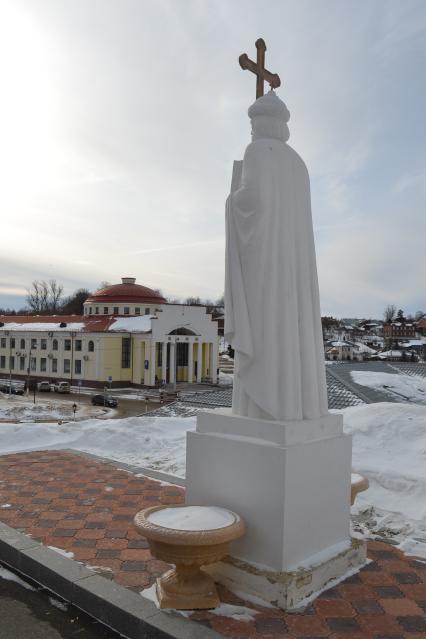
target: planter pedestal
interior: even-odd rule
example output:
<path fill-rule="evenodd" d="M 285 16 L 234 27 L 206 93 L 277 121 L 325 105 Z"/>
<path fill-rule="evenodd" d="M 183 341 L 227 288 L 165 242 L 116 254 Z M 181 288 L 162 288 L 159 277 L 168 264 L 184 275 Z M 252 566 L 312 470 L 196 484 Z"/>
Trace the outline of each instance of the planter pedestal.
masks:
<path fill-rule="evenodd" d="M 134 524 L 139 533 L 147 538 L 152 554 L 159 559 L 176 566 L 157 579 L 156 588 L 160 608 L 189 609 L 209 609 L 217 607 L 220 602 L 213 579 L 207 574 L 200 570 L 201 566 L 218 562 L 228 554 L 229 542 L 242 536 L 245 530 L 244 523 L 238 515 L 231 511 L 221 508 L 215 508 L 191 506 L 163 506 L 146 508 L 135 515 Z M 196 530 L 187 529 L 191 525 L 190 516 L 199 515 L 198 520 L 202 522 L 204 514 L 211 516 L 212 512 L 219 517 L 214 528 L 202 529 L 198 522 Z M 173 518 L 175 528 L 160 518 L 164 516 Z"/>

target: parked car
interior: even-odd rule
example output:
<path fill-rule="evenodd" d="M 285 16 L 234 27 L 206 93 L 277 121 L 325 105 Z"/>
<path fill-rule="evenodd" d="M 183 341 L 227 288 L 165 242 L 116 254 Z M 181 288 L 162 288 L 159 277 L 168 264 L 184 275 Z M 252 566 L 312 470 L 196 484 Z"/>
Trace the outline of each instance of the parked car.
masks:
<path fill-rule="evenodd" d="M 70 386 L 69 382 L 63 381 L 55 383 L 54 387 L 54 391 L 60 393 L 70 393 Z"/>
<path fill-rule="evenodd" d="M 12 380 L 11 384 L 8 380 L 0 380 L 0 392 L 7 394 L 22 395 L 24 394 L 24 384 L 21 382 Z"/>
<path fill-rule="evenodd" d="M 38 383 L 37 388 L 39 392 L 50 392 L 51 390 L 51 385 L 49 381 L 42 381 Z"/>
<path fill-rule="evenodd" d="M 104 406 L 105 406 L 113 408 L 117 407 L 118 405 L 117 399 L 111 396 L 112 395 L 103 394 L 99 394 L 94 396 L 93 396 L 91 401 L 93 405 Z"/>

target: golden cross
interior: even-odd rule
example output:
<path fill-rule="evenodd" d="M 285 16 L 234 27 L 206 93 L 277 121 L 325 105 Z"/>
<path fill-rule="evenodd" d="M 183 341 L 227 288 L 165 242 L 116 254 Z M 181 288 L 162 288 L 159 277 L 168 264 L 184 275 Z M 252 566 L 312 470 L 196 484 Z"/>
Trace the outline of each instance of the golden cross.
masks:
<path fill-rule="evenodd" d="M 254 62 L 248 58 L 247 54 L 240 55 L 239 60 L 241 68 L 245 70 L 247 69 L 256 75 L 256 99 L 264 95 L 264 81 L 266 80 L 272 88 L 276 88 L 280 86 L 281 82 L 278 74 L 273 74 L 266 69 L 265 68 L 265 53 L 267 48 L 264 40 L 261 38 L 256 41 L 255 45 L 257 50 L 257 63 Z"/>

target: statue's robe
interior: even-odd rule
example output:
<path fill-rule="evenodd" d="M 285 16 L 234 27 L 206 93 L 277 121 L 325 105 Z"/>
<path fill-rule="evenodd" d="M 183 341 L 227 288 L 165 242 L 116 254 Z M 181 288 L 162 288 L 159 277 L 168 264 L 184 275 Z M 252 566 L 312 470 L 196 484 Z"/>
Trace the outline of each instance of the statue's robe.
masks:
<path fill-rule="evenodd" d="M 323 344 L 315 253 L 311 213 L 309 176 L 305 165 L 299 155 L 281 139 L 265 137 L 254 141 L 247 147 L 243 162 L 235 162 L 232 188 L 226 207 L 227 246 L 226 251 L 225 316 L 225 337 L 235 350 L 235 369 L 232 413 L 250 417 L 277 420 L 315 419 L 328 413 Z"/>

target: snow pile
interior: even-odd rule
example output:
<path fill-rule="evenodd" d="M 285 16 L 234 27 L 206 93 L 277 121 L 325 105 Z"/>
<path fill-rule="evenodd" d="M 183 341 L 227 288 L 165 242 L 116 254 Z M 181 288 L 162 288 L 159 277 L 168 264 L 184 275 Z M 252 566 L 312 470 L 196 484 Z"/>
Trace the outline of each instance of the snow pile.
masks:
<path fill-rule="evenodd" d="M 0 453 L 5 454 L 25 450 L 36 450 L 70 448 L 103 456 L 137 466 L 145 466 L 181 476 L 185 475 L 186 431 L 195 429 L 195 418 L 175 418 L 146 416 L 121 419 L 107 419 L 103 420 L 91 419 L 80 422 L 71 422 L 62 424 L 50 423 L 29 424 L 25 423 L 11 424 L 0 424 Z"/>
<path fill-rule="evenodd" d="M 367 513 L 365 530 L 393 538 L 402 543 L 403 549 L 426 557 L 426 407 L 410 404 L 380 403 L 346 408 L 344 412 L 344 430 L 353 435 L 353 451 L 352 466 L 354 471 L 368 477 L 370 484 L 369 489 L 358 495 L 354 511 Z"/>
<path fill-rule="evenodd" d="M 384 390 L 400 400 L 426 404 L 426 378 L 395 373 L 396 374 L 388 373 L 356 370 L 351 372 L 351 376 L 354 382 L 360 385 L 380 390 Z"/>

